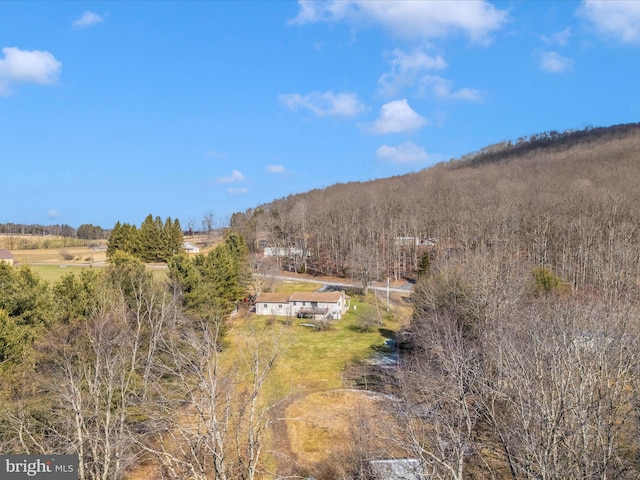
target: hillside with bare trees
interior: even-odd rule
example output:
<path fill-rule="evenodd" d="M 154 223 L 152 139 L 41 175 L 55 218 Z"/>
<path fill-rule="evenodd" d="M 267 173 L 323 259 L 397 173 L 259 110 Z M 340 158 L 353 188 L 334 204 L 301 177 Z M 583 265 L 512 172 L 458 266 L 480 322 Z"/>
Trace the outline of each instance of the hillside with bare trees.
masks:
<path fill-rule="evenodd" d="M 232 227 L 242 233 L 254 251 L 265 245 L 308 251 L 309 257 L 292 255 L 280 259 L 282 267 L 293 270 L 374 280 L 415 278 L 425 254 L 435 264 L 455 256 L 483 253 L 517 257 L 531 265 L 550 268 L 574 288 L 594 286 L 615 294 L 637 286 L 639 252 L 638 234 L 640 163 L 640 125 L 633 124 L 563 133 L 550 132 L 494 147 L 411 174 L 373 181 L 346 183 L 283 198 L 232 216 Z"/>
<path fill-rule="evenodd" d="M 640 471 L 639 341 L 640 337 L 640 124 L 562 133 L 550 132 L 490 147 L 416 173 L 370 182 L 342 184 L 281 199 L 233 217 L 233 226 L 255 245 L 278 246 L 289 252 L 309 250 L 309 257 L 280 256 L 281 267 L 321 274 L 343 275 L 363 282 L 403 277 L 415 281 L 412 318 L 397 336 L 402 360 L 383 389 L 390 400 L 380 408 L 379 417 L 385 423 L 383 447 L 372 447 L 364 424 L 354 426 L 352 455 L 339 467 L 319 466 L 316 478 L 379 478 L 366 469 L 370 458 L 410 459 L 421 477 L 459 480 L 471 478 L 536 479 L 638 478 Z"/>

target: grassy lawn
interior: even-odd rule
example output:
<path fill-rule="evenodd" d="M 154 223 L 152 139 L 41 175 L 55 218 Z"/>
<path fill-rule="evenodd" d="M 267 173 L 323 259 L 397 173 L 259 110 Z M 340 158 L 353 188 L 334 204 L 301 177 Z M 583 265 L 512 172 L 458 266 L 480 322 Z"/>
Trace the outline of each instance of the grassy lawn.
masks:
<path fill-rule="evenodd" d="M 315 291 L 321 288 L 322 286 L 321 284 L 309 283 L 303 282 L 287 281 L 280 284 L 277 289 L 277 292 L 282 293 L 306 292 L 310 292 Z"/>
<path fill-rule="evenodd" d="M 49 282 L 54 282 L 58 280 L 65 275 L 69 273 L 78 273 L 81 269 L 88 268 L 93 268 L 95 267 L 79 266 L 68 266 L 62 267 L 58 265 L 30 265 L 29 267 L 43 279 Z M 99 266 L 94 268 L 100 268 Z"/>
<path fill-rule="evenodd" d="M 328 330 L 319 330 L 303 325 L 310 320 L 250 315 L 236 318 L 231 322 L 227 338 L 230 346 L 227 352 L 231 358 L 240 353 L 234 346 L 242 344 L 242 340 L 250 335 L 257 335 L 262 338 L 278 338 L 280 354 L 263 392 L 267 403 L 272 404 L 288 399 L 276 416 L 285 418 L 284 425 L 274 431 L 269 448 L 297 458 L 301 466 L 311 466 L 316 462 L 325 460 L 331 452 L 348 441 L 347 434 L 354 412 L 358 409 L 374 412 L 375 395 L 344 389 L 343 375 L 348 364 L 365 362 L 376 352 L 375 348 L 383 345 L 390 334 L 401 326 L 371 293 L 365 298 L 351 297 L 351 307 L 341 320 L 332 321 Z M 304 283 L 286 283 L 279 286 L 278 291 L 289 292 L 315 289 Z M 275 459 L 266 459 L 273 468 Z"/>
<path fill-rule="evenodd" d="M 380 318 L 375 305 L 370 305 L 371 298 L 361 300 L 355 297 L 350 299 L 352 307 L 341 320 L 331 321 L 329 329 L 320 331 L 304 325 L 308 320 L 279 317 L 255 316 L 235 320 L 230 327 L 228 339 L 231 345 L 254 330 L 264 335 L 269 334 L 278 337 L 282 348 L 281 354 L 272 377 L 274 381 L 273 389 L 278 392 L 275 396 L 304 392 L 342 388 L 342 374 L 347 364 L 364 361 L 374 353 L 374 347 L 383 345 L 387 338 L 383 333 L 396 330 L 399 326 L 393 319 Z M 368 329 L 361 328 L 366 320 L 372 320 L 376 322 Z M 309 284 L 298 284 L 302 287 Z"/>

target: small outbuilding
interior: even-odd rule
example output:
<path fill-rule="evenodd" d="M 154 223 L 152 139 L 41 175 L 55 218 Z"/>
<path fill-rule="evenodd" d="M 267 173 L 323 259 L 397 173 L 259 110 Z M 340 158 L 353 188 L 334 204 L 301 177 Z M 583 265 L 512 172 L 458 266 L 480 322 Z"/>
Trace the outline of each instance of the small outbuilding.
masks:
<path fill-rule="evenodd" d="M 6 263 L 13 266 L 14 264 L 14 258 L 10 251 L 6 249 L 0 249 L 0 263 Z"/>
<path fill-rule="evenodd" d="M 183 245 L 183 249 L 188 253 L 199 253 L 200 249 L 195 245 L 190 242 L 184 242 Z"/>

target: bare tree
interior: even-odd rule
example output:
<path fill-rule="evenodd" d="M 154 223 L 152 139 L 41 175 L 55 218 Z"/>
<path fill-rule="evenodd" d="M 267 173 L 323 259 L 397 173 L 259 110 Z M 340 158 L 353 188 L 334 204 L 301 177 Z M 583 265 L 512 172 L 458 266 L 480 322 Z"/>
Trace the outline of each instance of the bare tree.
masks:
<path fill-rule="evenodd" d="M 192 217 L 189 217 L 187 221 L 187 230 L 189 235 L 192 236 L 194 235 L 195 231 L 196 224 L 196 220 Z"/>
<path fill-rule="evenodd" d="M 477 453 L 476 426 L 481 413 L 473 389 L 481 372 L 475 346 L 469 341 L 455 319 L 434 316 L 431 330 L 421 332 L 419 339 L 414 339 L 415 353 L 406 359 L 400 378 L 400 402 L 391 403 L 398 408 L 394 443 L 403 451 L 413 458 L 419 459 L 423 473 L 439 479 L 461 480 L 467 476 L 466 465 L 469 459 Z"/>
<path fill-rule="evenodd" d="M 482 397 L 488 422 L 494 428 L 497 452 L 504 460 L 512 477 L 533 479 L 636 478 L 638 473 L 631 460 L 632 437 L 630 426 L 635 409 L 635 380 L 638 370 L 636 333 L 629 330 L 628 313 L 601 306 L 554 300 L 538 302 L 516 321 L 499 325 L 491 336 L 492 344 L 486 344 L 491 374 L 485 378 L 486 383 Z"/>
<path fill-rule="evenodd" d="M 203 231 L 207 233 L 207 246 L 211 246 L 211 240 L 212 234 L 215 228 L 215 216 L 213 210 L 209 210 L 204 213 L 201 222 L 202 227 Z"/>
<path fill-rule="evenodd" d="M 251 255 L 249 264 L 251 276 L 249 276 L 253 292 L 256 296 L 263 292 L 272 292 L 277 282 L 275 278 L 279 273 L 278 263 L 274 259 L 266 258 L 257 254 Z"/>
<path fill-rule="evenodd" d="M 163 477 L 203 479 L 254 479 L 260 467 L 266 432 L 270 422 L 269 413 L 272 406 L 263 395 L 263 387 L 278 355 L 279 349 L 278 341 L 264 332 L 248 335 L 242 340 L 242 344 L 233 346 L 238 361 L 230 363 L 221 348 L 222 321 L 212 322 L 197 322 L 178 338 L 168 339 L 164 346 L 170 362 L 159 366 L 159 374 L 175 378 L 169 391 L 162 385 L 158 386 L 159 393 L 153 422 L 155 426 L 143 445 L 144 449 L 158 459 Z"/>

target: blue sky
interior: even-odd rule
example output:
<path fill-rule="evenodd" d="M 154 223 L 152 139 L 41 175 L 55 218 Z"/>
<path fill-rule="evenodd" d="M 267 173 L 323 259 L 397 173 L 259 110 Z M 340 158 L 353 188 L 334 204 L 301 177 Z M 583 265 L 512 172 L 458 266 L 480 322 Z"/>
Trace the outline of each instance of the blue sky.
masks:
<path fill-rule="evenodd" d="M 184 226 L 212 211 L 220 225 L 233 213 L 285 196 L 342 182 L 361 181 L 413 172 L 498 142 L 549 130 L 562 130 L 640 121 L 640 1 L 415 1 L 329 0 L 325 1 L 95 2 L 0 2 L 0 222 L 112 226 L 117 221 L 140 224 L 147 214 L 178 218 Z"/>

